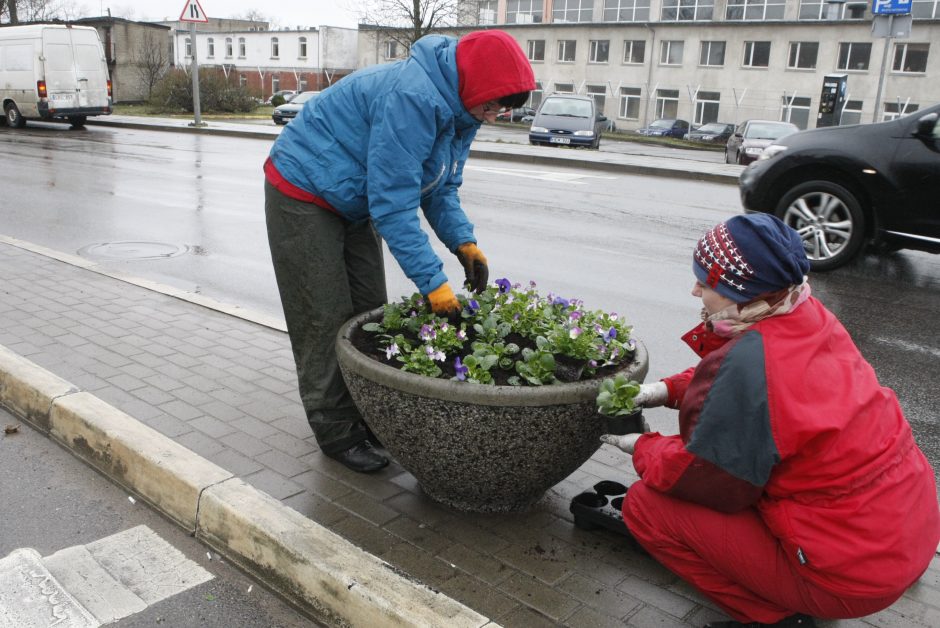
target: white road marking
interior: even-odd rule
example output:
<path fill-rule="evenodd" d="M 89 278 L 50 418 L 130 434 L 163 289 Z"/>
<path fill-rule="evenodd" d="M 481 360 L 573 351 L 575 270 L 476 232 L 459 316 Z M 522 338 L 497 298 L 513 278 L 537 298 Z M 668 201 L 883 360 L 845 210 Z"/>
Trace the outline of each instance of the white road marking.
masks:
<path fill-rule="evenodd" d="M 535 170 L 527 170 L 512 168 L 504 168 L 466 165 L 463 170 L 470 170 L 482 172 L 527 178 L 579 185 L 586 185 L 590 181 L 583 181 L 579 179 L 597 179 L 612 180 L 618 177 L 564 172 L 554 172 Z"/>
<path fill-rule="evenodd" d="M 0 561 L 0 628 L 50 628 L 54 626 L 82 628 L 95 628 L 142 611 L 148 606 L 212 579 L 212 575 L 145 526 L 138 526 L 86 545 L 67 548 L 43 559 L 35 550 L 28 548 L 18 549 Z"/>
<path fill-rule="evenodd" d="M 931 347 L 896 339 L 878 337 L 873 339 L 877 342 L 898 348 L 906 351 L 920 353 L 940 358 L 940 352 L 937 348 Z"/>

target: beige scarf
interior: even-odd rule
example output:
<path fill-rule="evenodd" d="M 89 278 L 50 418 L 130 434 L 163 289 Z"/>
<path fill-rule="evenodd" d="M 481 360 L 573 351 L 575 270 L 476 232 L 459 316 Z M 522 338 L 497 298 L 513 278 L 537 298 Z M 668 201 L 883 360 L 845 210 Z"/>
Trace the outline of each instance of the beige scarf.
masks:
<path fill-rule="evenodd" d="M 803 282 L 778 291 L 764 294 L 746 303 L 736 303 L 709 316 L 703 307 L 702 317 L 708 327 L 721 337 L 731 337 L 741 333 L 755 323 L 770 317 L 786 314 L 794 310 L 809 298 L 811 294 L 808 278 L 804 277 Z"/>

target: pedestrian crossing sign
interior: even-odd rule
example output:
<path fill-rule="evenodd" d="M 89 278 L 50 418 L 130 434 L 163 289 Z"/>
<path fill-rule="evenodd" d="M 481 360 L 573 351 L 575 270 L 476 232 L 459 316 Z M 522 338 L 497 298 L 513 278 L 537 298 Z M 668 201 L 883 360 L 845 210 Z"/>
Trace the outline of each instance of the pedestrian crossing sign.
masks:
<path fill-rule="evenodd" d="M 187 0 L 179 19 L 182 22 L 208 23 L 208 18 L 205 12 L 202 8 L 198 0 Z"/>

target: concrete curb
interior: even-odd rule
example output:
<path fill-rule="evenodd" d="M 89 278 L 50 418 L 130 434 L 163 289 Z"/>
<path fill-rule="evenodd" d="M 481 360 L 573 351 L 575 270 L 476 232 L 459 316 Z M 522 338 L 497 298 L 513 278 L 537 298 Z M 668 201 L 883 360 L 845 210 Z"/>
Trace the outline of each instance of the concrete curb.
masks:
<path fill-rule="evenodd" d="M 472 158 L 481 158 L 519 163 L 588 168 L 608 172 L 626 173 L 737 185 L 738 174 L 726 174 L 688 167 L 690 162 L 661 157 L 649 157 L 646 163 L 622 163 L 617 161 L 618 153 L 603 153 L 599 159 L 585 159 L 583 155 L 575 153 L 573 149 L 569 153 L 559 149 L 552 154 L 536 155 L 527 153 L 529 145 L 518 145 L 521 150 L 513 151 L 513 144 L 498 144 L 499 148 L 486 145 L 495 143 L 479 140 L 474 143 L 468 155 Z M 279 133 L 262 128 L 253 128 L 237 129 L 221 127 L 190 127 L 182 123 L 174 125 L 160 122 L 137 122 L 101 118 L 88 120 L 85 124 L 144 130 L 192 133 L 267 140 L 274 140 Z M 594 151 L 588 155 L 596 156 L 598 152 Z M 676 165 L 669 165 L 673 161 L 677 161 Z"/>
<path fill-rule="evenodd" d="M 334 626 L 448 626 L 472 628 L 497 626 L 489 619 L 457 601 L 430 588 L 291 509 L 130 416 L 0 345 L 0 405 L 60 443 L 75 455 L 182 526 L 307 613 Z"/>

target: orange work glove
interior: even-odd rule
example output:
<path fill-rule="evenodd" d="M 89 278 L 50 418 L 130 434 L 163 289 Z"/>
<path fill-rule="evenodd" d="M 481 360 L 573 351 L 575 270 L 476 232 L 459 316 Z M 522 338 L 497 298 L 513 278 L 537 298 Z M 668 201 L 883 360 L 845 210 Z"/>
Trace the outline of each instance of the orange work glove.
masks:
<path fill-rule="evenodd" d="M 488 282 L 488 267 L 486 258 L 475 243 L 468 242 L 460 245 L 457 249 L 456 256 L 465 269 L 466 281 L 472 291 L 479 293 L 483 291 L 486 287 Z"/>
<path fill-rule="evenodd" d="M 448 283 L 446 282 L 428 294 L 428 298 L 430 302 L 432 311 L 438 315 L 450 318 L 455 317 L 460 313 L 461 306 Z"/>

